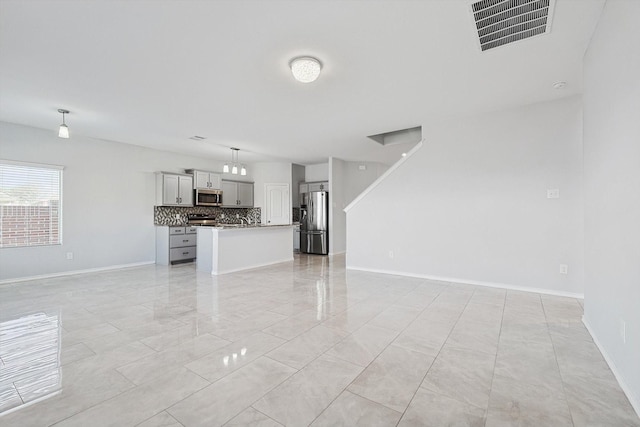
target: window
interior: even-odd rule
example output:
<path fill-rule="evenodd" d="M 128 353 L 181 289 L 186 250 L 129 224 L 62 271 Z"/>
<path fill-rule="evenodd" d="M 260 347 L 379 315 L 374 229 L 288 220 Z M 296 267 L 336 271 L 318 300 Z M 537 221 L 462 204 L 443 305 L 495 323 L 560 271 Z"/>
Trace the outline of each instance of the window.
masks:
<path fill-rule="evenodd" d="M 0 248 L 61 244 L 61 219 L 62 211 L 61 200 L 62 178 L 62 167 L 58 166 L 22 163 L 0 160 Z"/>

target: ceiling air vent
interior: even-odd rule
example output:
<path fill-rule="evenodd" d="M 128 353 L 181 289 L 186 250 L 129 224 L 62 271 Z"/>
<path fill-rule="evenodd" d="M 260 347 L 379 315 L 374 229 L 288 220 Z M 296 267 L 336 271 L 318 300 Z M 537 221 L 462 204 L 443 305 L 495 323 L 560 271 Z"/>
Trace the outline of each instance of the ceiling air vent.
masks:
<path fill-rule="evenodd" d="M 471 9 L 476 27 L 480 49 L 484 51 L 537 35 L 546 33 L 550 31 L 552 12 L 555 0 L 483 0 L 471 3 Z"/>

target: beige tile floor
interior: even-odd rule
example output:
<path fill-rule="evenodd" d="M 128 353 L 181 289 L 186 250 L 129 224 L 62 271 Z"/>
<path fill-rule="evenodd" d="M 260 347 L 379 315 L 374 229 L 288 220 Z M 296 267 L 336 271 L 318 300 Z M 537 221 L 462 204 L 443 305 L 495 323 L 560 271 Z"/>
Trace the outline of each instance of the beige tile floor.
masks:
<path fill-rule="evenodd" d="M 581 300 L 345 270 L 343 257 L 298 256 L 290 263 L 217 277 L 197 273 L 192 264 L 172 267 L 151 266 L 11 284 L 0 287 L 0 411 L 1 426 L 237 426 L 246 425 L 269 426 L 640 426 L 639 420 L 582 323 Z"/>

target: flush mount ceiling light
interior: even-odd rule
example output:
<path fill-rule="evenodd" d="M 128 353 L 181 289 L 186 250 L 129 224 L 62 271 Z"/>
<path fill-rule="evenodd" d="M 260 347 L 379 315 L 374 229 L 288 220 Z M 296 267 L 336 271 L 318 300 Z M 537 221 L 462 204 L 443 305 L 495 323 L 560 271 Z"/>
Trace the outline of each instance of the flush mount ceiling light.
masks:
<path fill-rule="evenodd" d="M 295 79 L 303 83 L 309 83 L 315 81 L 319 77 L 322 67 L 322 63 L 318 59 L 311 57 L 296 57 L 290 61 L 290 68 Z"/>
<path fill-rule="evenodd" d="M 241 151 L 237 148 L 231 147 L 232 152 L 231 161 L 230 163 L 224 163 L 223 172 L 224 173 L 238 174 L 238 164 L 239 166 L 238 157 L 238 152 Z M 247 171 L 244 164 L 240 164 L 240 175 L 246 175 Z M 230 165 L 231 163 L 231 171 L 229 165 Z"/>
<path fill-rule="evenodd" d="M 69 130 L 66 124 L 65 123 L 65 114 L 69 114 L 69 111 L 65 109 L 58 109 L 58 112 L 62 114 L 62 123 L 59 128 L 58 137 L 68 139 L 69 137 Z"/>

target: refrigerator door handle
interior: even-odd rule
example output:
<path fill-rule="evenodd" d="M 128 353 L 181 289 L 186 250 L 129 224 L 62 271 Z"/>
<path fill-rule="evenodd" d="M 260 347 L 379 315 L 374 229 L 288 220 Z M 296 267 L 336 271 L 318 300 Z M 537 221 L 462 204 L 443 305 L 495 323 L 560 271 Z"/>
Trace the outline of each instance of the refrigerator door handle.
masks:
<path fill-rule="evenodd" d="M 309 193 L 307 223 L 307 230 L 313 229 L 314 215 L 314 207 L 312 193 Z"/>

